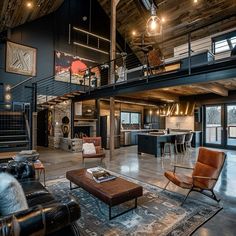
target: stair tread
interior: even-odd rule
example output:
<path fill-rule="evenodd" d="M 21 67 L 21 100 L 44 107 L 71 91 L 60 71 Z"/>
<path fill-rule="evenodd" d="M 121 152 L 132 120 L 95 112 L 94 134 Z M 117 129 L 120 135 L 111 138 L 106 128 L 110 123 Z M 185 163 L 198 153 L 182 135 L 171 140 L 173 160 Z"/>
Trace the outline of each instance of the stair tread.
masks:
<path fill-rule="evenodd" d="M 22 129 L 24 130 L 18 130 L 20 129 L 16 130 L 8 130 L 10 129 L 6 130 L 1 130 L 0 128 L 0 133 L 3 132 L 14 132 L 12 131 L 20 132 L 24 132 L 26 130 Z"/>
<path fill-rule="evenodd" d="M 23 115 L 23 113 L 21 112 L 17 112 L 5 111 L 1 111 L 0 113 L 0 117 L 2 115 L 11 115 L 9 116 L 14 115 Z"/>
<path fill-rule="evenodd" d="M 19 151 L 28 149 L 28 146 L 23 146 L 25 147 L 1 147 L 0 152 L 0 153 L 3 152 L 15 151 Z"/>
<path fill-rule="evenodd" d="M 0 135 L 0 138 L 5 138 L 18 137 L 18 138 L 21 137 L 27 137 L 27 135 L 26 134 L 22 135 L 18 135 L 14 134 L 15 135 Z"/>
<path fill-rule="evenodd" d="M 8 145 L 12 144 L 23 143 L 27 143 L 30 141 L 26 140 L 18 140 L 16 141 L 0 141 L 0 145 L 3 144 L 10 144 Z"/>

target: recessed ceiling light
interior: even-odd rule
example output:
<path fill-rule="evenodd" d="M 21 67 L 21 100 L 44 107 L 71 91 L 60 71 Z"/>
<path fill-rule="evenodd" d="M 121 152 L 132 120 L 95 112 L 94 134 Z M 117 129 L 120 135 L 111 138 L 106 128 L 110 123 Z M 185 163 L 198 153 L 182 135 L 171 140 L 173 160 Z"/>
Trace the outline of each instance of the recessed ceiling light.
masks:
<path fill-rule="evenodd" d="M 136 31 L 133 30 L 132 33 L 133 37 L 134 36 L 136 35 Z"/>
<path fill-rule="evenodd" d="M 198 3 L 198 0 L 194 0 L 194 3 Z"/>
<path fill-rule="evenodd" d="M 165 23 L 166 20 L 165 17 L 162 17 L 161 19 L 162 23 Z"/>
<path fill-rule="evenodd" d="M 32 8 L 33 6 L 32 2 L 27 2 L 26 5 L 28 8 Z"/>

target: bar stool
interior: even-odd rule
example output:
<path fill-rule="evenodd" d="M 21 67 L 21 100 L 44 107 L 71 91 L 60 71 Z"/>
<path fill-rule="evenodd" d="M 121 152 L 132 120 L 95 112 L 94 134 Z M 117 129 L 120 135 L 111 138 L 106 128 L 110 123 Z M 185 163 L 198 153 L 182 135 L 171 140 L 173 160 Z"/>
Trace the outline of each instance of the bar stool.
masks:
<path fill-rule="evenodd" d="M 175 138 L 175 150 L 176 154 L 178 154 L 180 149 L 181 154 L 182 153 L 185 153 L 185 134 L 179 134 L 181 135 L 176 135 Z M 179 146 L 179 150 L 178 149 Z"/>
<path fill-rule="evenodd" d="M 190 154 L 190 152 L 192 148 L 191 144 L 193 136 L 193 132 L 190 132 L 186 134 L 185 137 L 185 148 L 186 152 Z"/>
<path fill-rule="evenodd" d="M 175 140 L 173 135 L 172 137 L 168 138 L 169 139 L 165 141 L 167 142 L 163 142 L 162 145 L 163 149 L 161 150 L 163 150 L 162 154 L 162 158 L 166 157 L 165 156 L 165 155 L 169 155 L 171 158 L 172 154 L 173 154 L 175 158 L 175 150 L 174 152 L 175 146 L 174 148 L 175 144 Z"/>
<path fill-rule="evenodd" d="M 171 158 L 172 154 L 174 154 L 174 153 L 172 149 L 172 145 L 174 145 L 174 144 L 170 142 L 166 142 L 162 144 L 164 145 L 163 150 L 162 156 L 164 159 L 165 155 L 170 155 Z"/>

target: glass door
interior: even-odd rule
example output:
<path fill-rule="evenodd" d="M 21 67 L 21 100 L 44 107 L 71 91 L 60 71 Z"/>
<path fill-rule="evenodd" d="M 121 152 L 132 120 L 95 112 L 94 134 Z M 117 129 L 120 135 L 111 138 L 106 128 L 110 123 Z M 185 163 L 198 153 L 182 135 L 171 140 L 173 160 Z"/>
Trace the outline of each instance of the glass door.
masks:
<path fill-rule="evenodd" d="M 223 145 L 223 118 L 222 120 L 223 116 L 222 115 L 223 109 L 221 105 L 215 105 L 213 106 L 206 106 L 205 109 L 205 143 L 206 145 L 222 147 Z"/>
<path fill-rule="evenodd" d="M 208 146 L 231 149 L 236 149 L 236 104 L 225 104 L 223 105 L 215 105 L 205 106 L 205 122 L 204 143 L 207 147 Z"/>
<path fill-rule="evenodd" d="M 226 105 L 226 115 L 227 119 L 226 128 L 227 131 L 226 136 L 227 134 L 226 141 L 226 146 L 231 148 L 236 147 L 236 105 Z"/>

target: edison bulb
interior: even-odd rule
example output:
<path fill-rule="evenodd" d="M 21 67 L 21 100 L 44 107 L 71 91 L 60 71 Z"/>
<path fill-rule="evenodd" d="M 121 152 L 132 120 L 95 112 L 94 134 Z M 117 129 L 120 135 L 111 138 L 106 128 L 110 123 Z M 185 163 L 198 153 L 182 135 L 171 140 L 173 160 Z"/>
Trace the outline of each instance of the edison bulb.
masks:
<path fill-rule="evenodd" d="M 155 30 L 157 26 L 157 25 L 156 21 L 152 20 L 150 25 L 151 29 L 151 30 Z"/>

